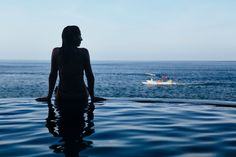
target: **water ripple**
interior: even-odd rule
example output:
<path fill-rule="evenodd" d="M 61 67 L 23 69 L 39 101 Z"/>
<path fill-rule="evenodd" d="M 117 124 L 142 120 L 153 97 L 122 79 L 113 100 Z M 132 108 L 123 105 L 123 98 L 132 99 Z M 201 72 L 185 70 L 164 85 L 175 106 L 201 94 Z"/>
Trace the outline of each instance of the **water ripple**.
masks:
<path fill-rule="evenodd" d="M 165 99 L 117 99 L 111 98 L 102 104 L 97 104 L 93 115 L 88 115 L 83 124 L 84 131 L 82 141 L 78 143 L 69 143 L 70 149 L 77 149 L 81 156 L 94 156 L 98 157 L 111 156 L 164 156 L 186 157 L 193 156 L 201 157 L 220 156 L 236 156 L 236 113 L 235 102 L 211 101 L 201 101 Z M 51 108 L 46 104 L 36 102 L 31 99 L 1 99 L 0 102 L 0 156 L 7 157 L 20 157 L 27 156 L 31 157 L 64 156 L 68 147 L 61 136 L 61 129 L 60 125 L 63 121 L 56 113 L 56 108 Z M 73 123 L 65 125 L 79 131 L 78 127 Z M 75 133 L 72 137 L 75 138 L 79 134 Z M 92 119 L 86 119 L 90 116 Z M 231 107 L 225 107 L 226 105 Z"/>

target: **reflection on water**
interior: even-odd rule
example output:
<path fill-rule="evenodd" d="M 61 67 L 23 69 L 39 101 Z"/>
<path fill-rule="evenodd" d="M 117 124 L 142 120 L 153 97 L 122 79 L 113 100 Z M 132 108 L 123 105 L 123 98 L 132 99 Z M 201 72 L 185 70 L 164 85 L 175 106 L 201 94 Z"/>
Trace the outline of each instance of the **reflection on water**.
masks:
<path fill-rule="evenodd" d="M 91 146 L 93 142 L 91 141 L 84 140 L 83 138 L 90 135 L 94 133 L 94 125 L 93 121 L 94 117 L 93 110 L 94 112 L 94 105 L 83 102 L 61 102 L 56 101 L 53 105 L 50 101 L 48 104 L 48 116 L 46 120 L 46 126 L 51 134 L 55 137 L 61 137 L 60 143 L 51 145 L 49 148 L 53 150 L 56 153 L 64 153 L 66 157 L 78 157 L 80 151 L 86 149 L 87 147 L 91 147 Z"/>
<path fill-rule="evenodd" d="M 152 99 L 128 99 L 112 98 L 100 104 L 96 103 L 96 110 L 83 110 L 68 103 L 64 104 L 65 108 L 61 108 L 55 104 L 46 104 L 29 99 L 24 98 L 22 99 L 0 99 L 0 157 L 61 157 L 65 156 L 76 157 L 80 156 L 99 157 L 130 157 L 134 156 L 147 157 L 184 157 L 232 157 L 236 156 L 236 111 L 235 102 L 192 100 Z M 96 132 L 94 133 L 94 128 L 93 120 L 96 125 Z M 94 112 L 95 118 L 93 119 L 93 114 Z"/>

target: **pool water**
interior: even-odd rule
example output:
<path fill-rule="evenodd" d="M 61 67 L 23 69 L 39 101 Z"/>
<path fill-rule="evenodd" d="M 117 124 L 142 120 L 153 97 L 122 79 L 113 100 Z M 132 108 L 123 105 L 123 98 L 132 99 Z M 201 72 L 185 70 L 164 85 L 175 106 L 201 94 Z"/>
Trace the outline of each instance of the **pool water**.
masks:
<path fill-rule="evenodd" d="M 31 98 L 13 98 L 9 99 L 0 99 L 0 157 L 34 157 L 87 156 L 99 157 L 122 156 L 133 156 L 166 157 L 170 156 L 187 157 L 191 156 L 204 157 L 236 156 L 236 102 L 203 100 L 171 99 L 121 98 L 110 98 L 106 101 L 95 104 L 95 110 L 90 109 L 83 112 L 75 110 L 69 112 L 72 113 L 65 116 L 61 116 L 62 113 L 54 103 L 49 104 L 38 102 Z"/>

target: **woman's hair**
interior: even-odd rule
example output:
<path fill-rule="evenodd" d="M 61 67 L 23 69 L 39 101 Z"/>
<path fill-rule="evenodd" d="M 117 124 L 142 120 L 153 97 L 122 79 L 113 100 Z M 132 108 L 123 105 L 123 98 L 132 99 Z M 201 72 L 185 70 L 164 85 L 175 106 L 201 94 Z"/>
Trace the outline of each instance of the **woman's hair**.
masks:
<path fill-rule="evenodd" d="M 72 56 L 71 55 L 71 51 L 72 53 L 73 49 L 80 45 L 81 40 L 81 33 L 79 27 L 77 26 L 71 25 L 73 26 L 68 26 L 63 29 L 62 36 L 62 40 L 61 55 L 60 59 L 62 62 L 63 63 L 68 63 L 70 60 Z"/>
<path fill-rule="evenodd" d="M 78 43 L 78 39 L 81 35 L 81 33 L 79 27 L 77 26 L 71 25 L 73 26 L 68 26 L 63 29 L 62 36 L 62 47 L 74 47 L 79 46 Z"/>

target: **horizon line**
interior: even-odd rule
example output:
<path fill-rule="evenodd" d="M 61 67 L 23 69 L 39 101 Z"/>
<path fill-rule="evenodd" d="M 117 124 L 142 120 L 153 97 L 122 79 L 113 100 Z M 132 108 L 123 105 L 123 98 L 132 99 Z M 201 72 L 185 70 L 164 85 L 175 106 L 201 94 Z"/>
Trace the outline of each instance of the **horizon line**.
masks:
<path fill-rule="evenodd" d="M 195 60 L 188 59 L 190 60 L 185 59 L 181 60 L 180 59 L 176 60 L 172 59 L 174 60 L 169 59 L 171 60 L 164 60 L 166 59 L 160 60 L 162 59 L 158 60 L 109 60 L 103 59 L 105 60 L 96 59 L 98 60 L 94 59 L 94 61 L 92 58 L 91 62 L 175 62 L 173 61 L 178 62 L 236 62 L 236 60 L 224 60 L 204 59 L 206 60 L 202 59 L 203 60 L 199 59 Z M 50 59 L 0 59 L 0 61 L 10 61 L 31 62 L 35 61 L 38 62 L 50 62 Z"/>

